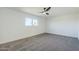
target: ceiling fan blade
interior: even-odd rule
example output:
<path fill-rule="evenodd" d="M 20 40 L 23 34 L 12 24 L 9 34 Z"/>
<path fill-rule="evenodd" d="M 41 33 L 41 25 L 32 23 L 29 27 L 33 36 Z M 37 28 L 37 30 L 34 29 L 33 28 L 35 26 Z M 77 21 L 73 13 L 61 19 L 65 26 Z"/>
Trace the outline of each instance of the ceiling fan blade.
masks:
<path fill-rule="evenodd" d="M 45 10 L 48 11 L 52 8 L 50 7 L 49 7 Z"/>
<path fill-rule="evenodd" d="M 49 13 L 46 13 L 46 15 L 49 15 Z"/>
<path fill-rule="evenodd" d="M 43 9 L 45 10 L 39 13 L 43 13 L 50 10 L 52 8 L 50 7 L 46 8 Z"/>

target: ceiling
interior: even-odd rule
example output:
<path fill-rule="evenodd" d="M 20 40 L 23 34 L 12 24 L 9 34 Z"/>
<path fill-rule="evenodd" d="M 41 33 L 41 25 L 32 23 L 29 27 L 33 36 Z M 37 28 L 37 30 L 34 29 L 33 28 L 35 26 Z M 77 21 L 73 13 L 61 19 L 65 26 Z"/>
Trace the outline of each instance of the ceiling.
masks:
<path fill-rule="evenodd" d="M 60 15 L 69 14 L 79 13 L 79 8 L 77 7 L 53 7 L 48 11 L 50 15 L 47 16 L 56 16 Z M 46 16 L 46 15 L 39 12 L 43 11 L 43 8 L 45 7 L 12 7 L 11 9 L 17 10 L 23 12 L 35 15 L 40 16 Z"/>

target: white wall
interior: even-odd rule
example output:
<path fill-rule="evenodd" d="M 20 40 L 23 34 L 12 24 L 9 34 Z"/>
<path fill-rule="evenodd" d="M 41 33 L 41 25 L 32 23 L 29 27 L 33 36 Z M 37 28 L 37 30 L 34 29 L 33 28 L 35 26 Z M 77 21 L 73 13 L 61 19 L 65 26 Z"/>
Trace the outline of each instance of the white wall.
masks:
<path fill-rule="evenodd" d="M 77 16 L 78 21 L 77 22 L 77 29 L 78 35 L 77 33 L 78 37 L 79 40 L 79 13 Z"/>
<path fill-rule="evenodd" d="M 0 42 L 2 38 L 2 20 L 0 18 Z M 1 17 L 1 16 L 0 15 L 0 17 Z"/>
<path fill-rule="evenodd" d="M 77 27 L 76 29 L 77 22 L 78 18 L 77 20 L 77 15 L 75 14 L 71 14 L 73 15 L 65 15 L 52 17 L 48 18 L 47 23 L 47 32 L 49 33 L 63 35 L 73 37 L 77 37 L 78 33 L 77 35 Z"/>
<path fill-rule="evenodd" d="M 0 43 L 3 43 L 16 40 L 19 39 L 28 37 L 42 33 L 46 32 L 45 31 L 45 19 L 42 17 L 40 17 L 28 14 L 22 13 L 18 11 L 14 11 L 6 8 L 0 8 L 0 29 L 1 27 L 0 32 Z M 29 18 L 27 17 L 38 19 L 39 23 L 40 24 L 36 27 L 26 27 L 25 24 L 25 18 Z M 1 31 L 1 29 L 2 29 L 2 30 Z"/>

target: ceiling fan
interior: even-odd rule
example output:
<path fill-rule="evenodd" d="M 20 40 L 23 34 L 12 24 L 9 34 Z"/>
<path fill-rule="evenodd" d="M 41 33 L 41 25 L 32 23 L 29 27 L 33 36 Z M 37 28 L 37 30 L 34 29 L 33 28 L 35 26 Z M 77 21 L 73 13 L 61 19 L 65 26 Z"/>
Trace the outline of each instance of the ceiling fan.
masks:
<path fill-rule="evenodd" d="M 49 15 L 48 11 L 52 8 L 51 7 L 50 7 L 43 8 L 43 11 L 39 13 L 41 13 L 47 15 Z"/>

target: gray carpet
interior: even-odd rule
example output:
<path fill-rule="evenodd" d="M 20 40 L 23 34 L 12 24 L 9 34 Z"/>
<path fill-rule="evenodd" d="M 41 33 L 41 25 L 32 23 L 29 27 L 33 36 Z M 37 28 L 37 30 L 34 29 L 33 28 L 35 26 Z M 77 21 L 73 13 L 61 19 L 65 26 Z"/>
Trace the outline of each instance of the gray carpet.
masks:
<path fill-rule="evenodd" d="M 73 38 L 59 35 L 52 34 L 48 34 L 47 33 L 38 35 L 32 37 L 19 40 L 12 42 L 7 43 L 5 44 L 1 44 L 0 46 L 0 50 L 3 51 L 79 51 L 79 40 L 77 38 Z"/>

